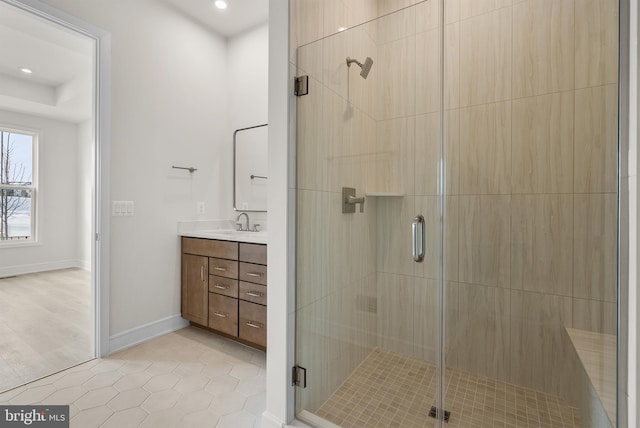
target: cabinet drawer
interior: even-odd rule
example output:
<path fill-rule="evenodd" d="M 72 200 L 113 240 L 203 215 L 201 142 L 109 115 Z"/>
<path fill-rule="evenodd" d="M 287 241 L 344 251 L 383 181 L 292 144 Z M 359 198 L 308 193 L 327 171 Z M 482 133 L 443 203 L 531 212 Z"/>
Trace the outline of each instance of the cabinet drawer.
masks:
<path fill-rule="evenodd" d="M 237 299 L 213 293 L 209 293 L 209 307 L 208 326 L 213 329 L 217 330 L 236 337 L 238 336 L 238 301 Z"/>
<path fill-rule="evenodd" d="M 238 278 L 238 262 L 229 260 L 214 258 L 209 258 L 209 273 L 213 275 L 236 279 Z"/>
<path fill-rule="evenodd" d="M 223 241 L 198 238 L 182 237 L 182 253 L 199 255 L 211 257 L 221 258 L 234 260 L 238 260 L 238 243 L 236 242 Z"/>
<path fill-rule="evenodd" d="M 265 286 L 241 281 L 239 287 L 239 298 L 243 300 L 263 305 L 267 305 L 267 287 Z"/>
<path fill-rule="evenodd" d="M 238 296 L 238 280 L 236 279 L 225 278 L 220 276 L 210 275 L 209 278 L 209 292 L 225 295 L 230 297 L 237 298 Z"/>
<path fill-rule="evenodd" d="M 267 265 L 267 245 L 257 244 L 239 243 L 239 260 L 245 262 Z"/>
<path fill-rule="evenodd" d="M 241 262 L 240 264 L 239 262 L 240 268 L 239 280 L 243 281 L 267 285 L 267 266 L 254 264 L 245 263 Z"/>
<path fill-rule="evenodd" d="M 239 301 L 240 312 L 239 323 L 239 336 L 243 339 L 261 346 L 266 347 L 267 329 L 266 323 L 267 315 L 267 307 L 260 305 L 243 301 Z"/>

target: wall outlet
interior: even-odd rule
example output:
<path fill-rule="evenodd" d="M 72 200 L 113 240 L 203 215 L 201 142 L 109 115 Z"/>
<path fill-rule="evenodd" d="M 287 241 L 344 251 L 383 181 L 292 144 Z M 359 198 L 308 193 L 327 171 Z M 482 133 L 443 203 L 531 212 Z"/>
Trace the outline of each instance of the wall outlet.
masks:
<path fill-rule="evenodd" d="M 199 202 L 197 202 L 197 213 L 200 214 L 205 214 L 205 202 L 201 201 Z"/>

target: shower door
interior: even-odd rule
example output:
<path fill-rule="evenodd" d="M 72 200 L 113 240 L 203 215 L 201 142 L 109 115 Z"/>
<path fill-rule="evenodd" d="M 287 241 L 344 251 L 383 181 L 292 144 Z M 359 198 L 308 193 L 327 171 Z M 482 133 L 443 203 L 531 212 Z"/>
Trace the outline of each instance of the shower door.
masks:
<path fill-rule="evenodd" d="M 373 427 L 447 427 L 616 427 L 617 232 L 618 2 L 614 0 L 495 0 L 424 1 L 394 11 L 400 1 L 316 2 L 292 0 L 296 76 L 309 76 L 297 97 L 296 360 L 301 385 L 296 388 L 296 416 L 318 426 Z"/>
<path fill-rule="evenodd" d="M 437 425 L 442 377 L 442 318 L 444 305 L 442 227 L 444 210 L 441 124 L 450 120 L 442 116 L 441 73 L 442 19 L 435 0 L 389 13 L 348 29 L 327 26 L 327 9 L 325 15 L 326 38 L 309 36 L 312 29 L 300 24 L 299 33 L 310 40 L 297 49 L 297 76 L 308 76 L 308 94 L 297 97 L 297 211 L 296 362 L 306 374 L 306 388 L 296 388 L 296 415 L 320 427 L 324 420 L 343 427 L 398 426 L 417 427 Z M 297 7 L 308 7 L 310 3 L 300 2 Z"/>

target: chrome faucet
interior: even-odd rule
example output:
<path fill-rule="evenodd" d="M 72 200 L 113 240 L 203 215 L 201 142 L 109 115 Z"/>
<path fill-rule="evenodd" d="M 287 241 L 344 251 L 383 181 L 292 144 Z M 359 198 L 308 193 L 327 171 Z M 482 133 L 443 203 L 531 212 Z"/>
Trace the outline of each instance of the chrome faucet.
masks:
<path fill-rule="evenodd" d="M 239 214 L 236 220 L 236 224 L 239 226 L 239 230 L 242 231 L 249 231 L 249 217 L 247 213 L 245 212 L 243 212 Z M 246 218 L 246 228 L 243 229 L 242 224 L 241 222 L 240 224 L 240 218 L 243 216 L 247 217 Z"/>

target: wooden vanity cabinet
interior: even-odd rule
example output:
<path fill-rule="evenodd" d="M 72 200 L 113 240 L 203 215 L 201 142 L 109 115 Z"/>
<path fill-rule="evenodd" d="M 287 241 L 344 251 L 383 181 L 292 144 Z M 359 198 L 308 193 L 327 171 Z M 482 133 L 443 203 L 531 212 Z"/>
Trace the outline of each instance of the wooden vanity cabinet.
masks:
<path fill-rule="evenodd" d="M 239 294 L 239 337 L 249 342 L 255 343 L 266 348 L 267 330 L 266 318 L 267 314 L 267 249 L 266 245 L 240 243 L 239 260 L 239 277 L 240 281 Z"/>
<path fill-rule="evenodd" d="M 259 348 L 266 349 L 267 257 L 267 245 L 253 244 L 197 238 L 182 237 L 182 316 L 192 322 Z"/>
<path fill-rule="evenodd" d="M 187 319 L 195 323 L 206 325 L 208 318 L 208 257 L 182 253 L 182 275 L 181 306 L 182 316 Z"/>

